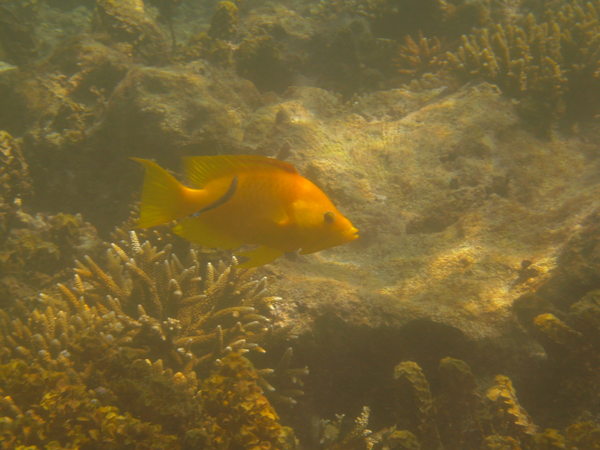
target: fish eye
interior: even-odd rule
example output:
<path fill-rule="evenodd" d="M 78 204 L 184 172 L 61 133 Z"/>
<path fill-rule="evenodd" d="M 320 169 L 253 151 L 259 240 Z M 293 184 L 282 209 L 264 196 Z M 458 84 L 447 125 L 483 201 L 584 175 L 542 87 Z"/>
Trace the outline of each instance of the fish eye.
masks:
<path fill-rule="evenodd" d="M 328 224 L 332 224 L 335 220 L 335 215 L 333 212 L 329 211 L 328 211 L 324 213 L 324 222 Z"/>

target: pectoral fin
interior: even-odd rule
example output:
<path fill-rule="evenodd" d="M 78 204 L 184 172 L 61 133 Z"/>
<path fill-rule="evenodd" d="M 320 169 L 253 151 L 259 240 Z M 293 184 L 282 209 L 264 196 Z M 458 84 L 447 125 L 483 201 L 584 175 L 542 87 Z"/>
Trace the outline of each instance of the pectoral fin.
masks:
<path fill-rule="evenodd" d="M 246 268 L 255 267 L 269 263 L 281 256 L 284 252 L 280 250 L 265 246 L 261 246 L 256 249 L 244 252 L 239 253 L 239 255 L 248 259 L 240 264 L 239 267 Z"/>

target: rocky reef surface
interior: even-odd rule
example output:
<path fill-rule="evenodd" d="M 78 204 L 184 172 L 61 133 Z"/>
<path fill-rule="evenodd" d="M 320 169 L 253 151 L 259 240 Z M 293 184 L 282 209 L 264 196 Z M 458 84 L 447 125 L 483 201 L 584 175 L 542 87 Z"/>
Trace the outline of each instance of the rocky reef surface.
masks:
<path fill-rule="evenodd" d="M 132 0 L 46 1 L 0 2 L 0 306 L 0 434 L 8 446 L 115 448 L 115 442 L 159 448 L 510 449 L 597 448 L 600 438 L 600 123 L 600 3 L 596 1 L 510 1 L 242 1 Z M 130 235 L 142 177 L 128 156 L 152 158 L 176 171 L 182 155 L 255 153 L 285 159 L 321 187 L 360 230 L 360 240 L 309 256 L 290 255 L 253 272 L 239 271 L 227 253 L 192 248 L 166 231 Z"/>

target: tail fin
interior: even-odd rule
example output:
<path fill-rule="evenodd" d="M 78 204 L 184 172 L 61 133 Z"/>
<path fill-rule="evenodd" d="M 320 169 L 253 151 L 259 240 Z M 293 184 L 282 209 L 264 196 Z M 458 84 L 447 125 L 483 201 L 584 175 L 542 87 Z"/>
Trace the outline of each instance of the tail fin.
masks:
<path fill-rule="evenodd" d="M 131 159 L 143 165 L 145 169 L 145 174 L 142 195 L 140 217 L 138 224 L 139 228 L 147 228 L 165 223 L 188 214 L 188 208 L 186 208 L 186 201 L 184 192 L 186 188 L 167 171 L 154 162 L 146 159 L 132 157 Z"/>

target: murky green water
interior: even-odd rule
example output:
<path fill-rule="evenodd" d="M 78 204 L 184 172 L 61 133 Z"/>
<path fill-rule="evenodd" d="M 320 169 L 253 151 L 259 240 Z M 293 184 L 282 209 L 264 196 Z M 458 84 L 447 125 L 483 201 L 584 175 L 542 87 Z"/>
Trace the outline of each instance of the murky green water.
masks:
<path fill-rule="evenodd" d="M 368 1 L 0 0 L 0 440 L 2 448 L 160 449 L 593 449 L 599 446 L 600 238 L 599 114 L 600 96 L 599 0 L 372 0 Z"/>

